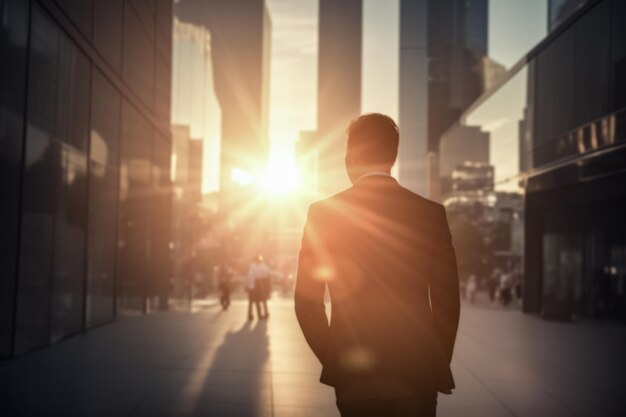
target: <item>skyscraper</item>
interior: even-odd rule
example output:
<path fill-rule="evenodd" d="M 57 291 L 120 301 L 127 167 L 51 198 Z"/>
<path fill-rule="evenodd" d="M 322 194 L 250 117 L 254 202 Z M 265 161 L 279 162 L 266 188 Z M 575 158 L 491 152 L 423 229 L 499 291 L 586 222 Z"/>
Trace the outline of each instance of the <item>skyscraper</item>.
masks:
<path fill-rule="evenodd" d="M 428 0 L 416 0 L 410 1 L 402 0 L 401 4 L 400 39 L 399 117 L 398 121 L 401 137 L 398 156 L 398 179 L 402 185 L 415 192 L 426 195 L 428 191 L 428 69 L 427 16 Z"/>
<path fill-rule="evenodd" d="M 211 49 L 211 37 L 207 27 L 182 21 L 175 16 L 173 30 L 172 103 L 172 125 L 188 126 L 192 138 L 204 141 L 203 176 L 203 191 L 216 191 L 219 187 L 220 146 L 221 140 L 221 109 L 214 87 L 214 74 Z"/>
<path fill-rule="evenodd" d="M 210 31 L 215 90 L 222 110 L 222 137 L 221 176 L 220 180 L 222 192 L 228 190 L 232 185 L 232 175 L 233 169 L 241 170 L 253 174 L 265 160 L 268 142 L 267 134 L 269 94 L 269 73 L 271 34 L 271 23 L 268 10 L 264 0 L 213 0 L 209 1 L 195 0 L 182 0 L 175 5 L 175 14 L 182 21 L 204 26 Z"/>
<path fill-rule="evenodd" d="M 398 165 L 400 182 L 409 189 L 422 194 L 429 194 L 428 153 L 437 151 L 439 138 L 454 122 L 460 113 L 466 109 L 484 90 L 486 82 L 493 82 L 493 61 L 486 62 L 488 42 L 488 0 L 402 0 L 400 26 L 400 92 L 399 125 L 402 138 L 399 152 Z M 489 78 L 486 74 L 485 68 L 489 68 Z"/>
<path fill-rule="evenodd" d="M 340 190 L 349 184 L 343 163 L 345 150 L 345 130 L 350 120 L 358 116 L 361 110 L 362 22 L 363 9 L 362 0 L 320 0 L 319 8 L 318 87 L 318 127 L 316 143 L 319 157 L 319 191 L 324 194 L 329 194 Z"/>
<path fill-rule="evenodd" d="M 429 0 L 428 9 L 428 23 L 429 87 L 429 151 L 437 151 L 439 138 L 454 122 L 458 117 L 484 90 L 484 76 L 482 72 L 482 58 L 487 55 L 488 43 L 488 0 Z"/>

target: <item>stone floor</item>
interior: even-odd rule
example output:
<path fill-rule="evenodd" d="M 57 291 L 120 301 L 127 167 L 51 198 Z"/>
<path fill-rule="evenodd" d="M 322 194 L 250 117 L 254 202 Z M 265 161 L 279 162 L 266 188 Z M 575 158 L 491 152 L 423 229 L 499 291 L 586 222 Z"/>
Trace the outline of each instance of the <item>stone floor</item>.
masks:
<path fill-rule="evenodd" d="M 115 323 L 0 365 L 0 416 L 38 415 L 49 416 L 273 416 L 337 417 L 332 389 L 317 383 L 320 367 L 306 345 L 295 320 L 291 300 L 277 298 L 271 301 L 271 318 L 266 322 L 245 322 L 245 303 L 236 300 L 227 313 L 209 304 L 196 313 L 168 313 L 121 318 Z M 458 386 L 453 395 L 439 397 L 438 416 L 527 416 L 531 417 L 591 416 L 626 416 L 626 328 L 601 323 L 561 323 L 547 322 L 514 310 L 464 304 L 453 368 Z"/>

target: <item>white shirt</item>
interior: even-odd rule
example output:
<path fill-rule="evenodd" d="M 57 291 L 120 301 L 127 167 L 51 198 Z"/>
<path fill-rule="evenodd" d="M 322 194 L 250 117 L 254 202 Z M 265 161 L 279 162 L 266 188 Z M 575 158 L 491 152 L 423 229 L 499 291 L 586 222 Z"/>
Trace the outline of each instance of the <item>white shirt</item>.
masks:
<path fill-rule="evenodd" d="M 247 288 L 251 290 L 254 289 L 255 281 L 260 278 L 269 278 L 270 274 L 270 269 L 263 263 L 251 263 L 248 270 L 247 277 Z"/>
<path fill-rule="evenodd" d="M 361 179 L 368 177 L 375 176 L 393 177 L 389 174 L 390 173 L 376 171 L 371 171 L 373 172 L 368 172 L 360 176 L 356 181 L 357 184 Z"/>

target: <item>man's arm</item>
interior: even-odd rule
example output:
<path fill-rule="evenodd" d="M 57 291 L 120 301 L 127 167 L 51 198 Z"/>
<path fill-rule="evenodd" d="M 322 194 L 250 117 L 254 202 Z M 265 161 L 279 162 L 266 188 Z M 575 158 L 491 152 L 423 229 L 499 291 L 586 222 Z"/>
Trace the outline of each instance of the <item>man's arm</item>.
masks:
<path fill-rule="evenodd" d="M 445 212 L 445 208 L 442 207 L 440 213 L 441 237 L 435 244 L 433 255 L 433 267 L 430 284 L 430 299 L 437 333 L 445 350 L 447 361 L 451 361 L 459 321 L 460 307 L 459 281 L 455 251 L 452 242 L 450 231 Z"/>
<path fill-rule="evenodd" d="M 328 321 L 325 311 L 324 299 L 325 281 L 316 273 L 323 265 L 326 249 L 320 234 L 314 206 L 310 206 L 307 221 L 303 235 L 299 259 L 295 293 L 295 309 L 297 318 L 306 340 L 316 356 L 323 363 L 327 344 L 329 329 Z"/>

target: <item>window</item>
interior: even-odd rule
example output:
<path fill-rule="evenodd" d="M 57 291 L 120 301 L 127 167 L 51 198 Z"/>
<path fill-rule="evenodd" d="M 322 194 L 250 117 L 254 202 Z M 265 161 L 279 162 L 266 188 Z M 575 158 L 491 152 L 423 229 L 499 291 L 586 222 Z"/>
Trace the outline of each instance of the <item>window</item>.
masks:
<path fill-rule="evenodd" d="M 114 311 L 114 296 L 116 273 L 117 229 L 117 214 L 118 208 L 120 112 L 121 100 L 120 94 L 106 78 L 98 71 L 94 71 L 91 116 L 91 123 L 89 179 L 89 208 L 88 221 L 89 227 L 87 277 L 87 326 L 93 326 L 113 319 Z"/>
<path fill-rule="evenodd" d="M 26 160 L 24 169 L 18 295 L 16 351 L 20 353 L 37 347 L 81 329 L 83 319 L 86 215 L 86 147 L 88 132 L 88 112 L 90 63 L 78 49 L 36 6 L 33 11 L 30 55 L 31 61 L 28 77 L 28 124 L 26 138 Z"/>

